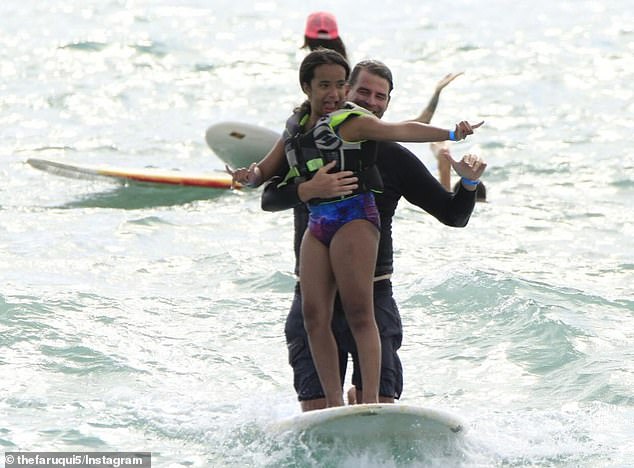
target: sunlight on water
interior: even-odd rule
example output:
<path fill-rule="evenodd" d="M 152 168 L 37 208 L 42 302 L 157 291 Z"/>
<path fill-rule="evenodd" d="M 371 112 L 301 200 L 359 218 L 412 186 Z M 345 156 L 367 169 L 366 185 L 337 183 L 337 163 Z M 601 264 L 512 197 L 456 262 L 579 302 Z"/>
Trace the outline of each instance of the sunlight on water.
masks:
<path fill-rule="evenodd" d="M 236 119 L 280 131 L 290 111 L 304 99 L 297 82 L 304 22 L 310 7 L 285 2 L 180 1 L 24 2 L 9 0 L 1 4 L 0 172 L 3 182 L 0 191 L 0 360 L 6 377 L 0 384 L 0 445 L 7 450 L 150 450 L 155 466 L 548 466 L 559 467 L 632 466 L 633 397 L 634 263 L 632 207 L 634 161 L 627 146 L 634 123 L 634 38 L 632 10 L 627 2 L 542 2 L 509 6 L 504 2 L 384 2 L 359 6 L 327 0 L 318 8 L 335 12 L 352 61 L 376 57 L 391 66 L 396 83 L 386 120 L 397 121 L 418 115 L 439 79 L 449 72 L 466 72 L 444 91 L 432 124 L 447 127 L 462 119 L 487 121 L 471 140 L 451 146 L 455 156 L 474 151 L 486 156 L 488 203 L 479 203 L 466 229 L 448 229 L 403 200 L 394 218 L 395 262 L 394 293 L 402 315 L 404 338 L 400 354 L 406 379 L 402 403 L 444 408 L 467 420 L 469 429 L 457 444 L 404 447 L 318 447 L 299 438 L 278 438 L 269 431 L 271 423 L 299 414 L 283 332 L 294 284 L 291 213 L 262 213 L 258 191 L 217 191 L 68 179 L 41 172 L 24 163 L 29 157 L 77 163 L 203 171 L 223 170 L 224 165 L 204 144 L 205 129 L 214 122 Z M 427 144 L 408 145 L 435 175 L 437 166 Z"/>

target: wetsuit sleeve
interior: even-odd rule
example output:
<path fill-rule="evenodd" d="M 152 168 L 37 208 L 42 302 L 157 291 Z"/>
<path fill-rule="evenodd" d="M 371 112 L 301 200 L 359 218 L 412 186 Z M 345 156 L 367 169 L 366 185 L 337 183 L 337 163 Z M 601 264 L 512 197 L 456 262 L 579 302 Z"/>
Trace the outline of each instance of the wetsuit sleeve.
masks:
<path fill-rule="evenodd" d="M 280 169 L 278 173 L 265 184 L 261 197 L 261 208 L 265 211 L 280 211 L 292 208 L 302 203 L 297 193 L 298 185 L 290 181 L 284 184 L 280 184 L 284 180 L 284 176 L 289 170 L 289 165 L 285 162 Z"/>
<path fill-rule="evenodd" d="M 405 199 L 432 215 L 445 225 L 456 227 L 465 227 L 468 222 L 475 206 L 476 192 L 464 189 L 461 183 L 456 193 L 447 191 L 415 155 L 405 148 L 399 145 L 390 145 L 389 150 L 401 153 L 396 155 L 398 159 L 392 159 L 391 167 L 395 169 L 395 177 L 399 188 Z"/>

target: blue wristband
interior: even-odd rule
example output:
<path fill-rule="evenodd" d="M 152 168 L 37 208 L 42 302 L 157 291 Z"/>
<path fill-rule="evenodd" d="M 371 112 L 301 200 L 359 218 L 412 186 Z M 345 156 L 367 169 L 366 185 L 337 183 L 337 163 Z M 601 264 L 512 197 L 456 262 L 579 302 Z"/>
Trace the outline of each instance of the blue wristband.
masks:
<path fill-rule="evenodd" d="M 455 132 L 452 130 L 450 130 L 449 133 L 449 140 L 452 141 L 456 141 L 455 136 Z"/>
<path fill-rule="evenodd" d="M 463 177 L 462 176 L 461 180 L 465 185 L 472 186 L 477 186 L 480 182 L 480 180 L 474 180 Z"/>

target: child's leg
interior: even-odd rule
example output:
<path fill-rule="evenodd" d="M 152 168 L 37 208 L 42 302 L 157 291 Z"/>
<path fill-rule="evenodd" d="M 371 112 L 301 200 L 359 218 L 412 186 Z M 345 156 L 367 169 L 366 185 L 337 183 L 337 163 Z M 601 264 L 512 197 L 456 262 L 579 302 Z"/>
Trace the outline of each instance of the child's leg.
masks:
<path fill-rule="evenodd" d="M 379 236 L 377 228 L 367 220 L 356 220 L 348 223 L 339 229 L 333 238 L 330 247 L 330 259 L 338 290 L 349 326 L 356 342 L 361 370 L 363 403 L 378 403 L 381 356 L 381 347 L 380 338 L 374 315 L 373 294 L 373 281 Z"/>
<path fill-rule="evenodd" d="M 301 246 L 300 255 L 300 281 L 304 322 L 313 359 L 325 396 L 327 407 L 343 405 L 342 383 L 340 377 L 337 345 L 331 328 L 334 299 L 336 291 L 328 254 L 328 248 L 318 240 L 307 230 L 304 235 Z"/>

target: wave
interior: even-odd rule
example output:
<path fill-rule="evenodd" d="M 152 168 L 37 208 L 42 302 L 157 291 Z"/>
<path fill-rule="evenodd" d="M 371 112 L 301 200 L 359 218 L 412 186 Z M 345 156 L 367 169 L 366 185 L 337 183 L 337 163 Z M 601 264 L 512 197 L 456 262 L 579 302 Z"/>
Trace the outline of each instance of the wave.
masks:
<path fill-rule="evenodd" d="M 405 338 L 411 346 L 426 355 L 427 364 L 433 368 L 450 369 L 466 384 L 464 375 L 474 379 L 484 379 L 494 387 L 514 394 L 513 385 L 521 385 L 521 392 L 514 392 L 540 405 L 551 404 L 555 401 L 595 401 L 619 405 L 628 405 L 634 402 L 630 389 L 634 384 L 634 361 L 624 356 L 632 356 L 630 344 L 634 338 L 634 302 L 625 300 L 611 300 L 580 291 L 493 272 L 474 271 L 456 274 L 425 291 L 410 295 L 400 306 L 405 322 L 411 319 L 411 333 L 407 329 Z M 437 375 L 422 364 L 419 370 L 428 376 Z M 505 381 L 496 384 L 496 376 L 504 376 Z M 496 373 L 489 376 L 487 370 Z"/>

